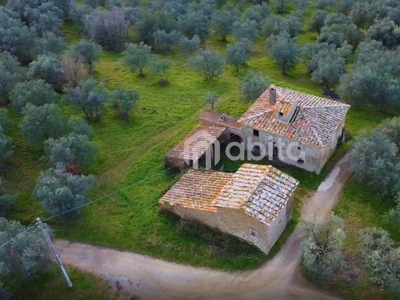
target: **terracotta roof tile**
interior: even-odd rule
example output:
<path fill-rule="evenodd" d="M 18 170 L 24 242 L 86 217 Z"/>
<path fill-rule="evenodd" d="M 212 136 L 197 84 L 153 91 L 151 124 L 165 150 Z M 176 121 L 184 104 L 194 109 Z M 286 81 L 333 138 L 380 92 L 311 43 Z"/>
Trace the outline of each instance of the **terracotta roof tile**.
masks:
<path fill-rule="evenodd" d="M 173 149 L 168 153 L 168 157 L 180 158 L 190 160 L 197 160 L 204 154 L 206 150 L 210 148 L 213 143 L 220 137 L 227 127 L 221 126 L 213 126 L 201 125 L 196 128 L 190 133 Z"/>
<path fill-rule="evenodd" d="M 249 199 L 243 206 L 242 208 L 245 212 L 259 220 L 260 222 L 268 225 L 271 224 L 274 219 L 294 193 L 299 183 L 297 180 L 273 167 L 271 167 L 267 175 L 266 174 Z"/>
<path fill-rule="evenodd" d="M 219 207 L 240 208 L 249 198 L 263 178 L 270 170 L 271 166 L 250 164 L 243 164 L 239 169 L 232 177 L 230 181 L 224 186 L 216 199 L 215 198 L 214 204 Z"/>
<path fill-rule="evenodd" d="M 167 203 L 173 206 L 180 205 L 186 208 L 216 212 L 217 208 L 212 203 L 222 188 L 232 176 L 234 174 L 212 171 L 206 171 L 190 170 L 160 199 L 159 204 Z"/>
<path fill-rule="evenodd" d="M 246 213 L 255 218 L 260 222 L 267 225 L 271 224 L 277 215 L 293 195 L 299 183 L 296 179 L 286 174 L 271 166 L 248 164 L 244 164 L 235 174 L 222 172 L 190 170 L 161 198 L 160 204 L 168 203 L 173 206 L 180 205 L 189 209 L 194 209 L 212 212 L 217 212 L 219 208 L 243 209 Z"/>
<path fill-rule="evenodd" d="M 238 121 L 238 119 L 229 115 L 222 113 L 208 112 L 204 112 L 199 118 L 201 122 L 212 125 L 219 126 L 224 126 L 232 128 L 239 130 L 241 129 L 241 125 Z"/>

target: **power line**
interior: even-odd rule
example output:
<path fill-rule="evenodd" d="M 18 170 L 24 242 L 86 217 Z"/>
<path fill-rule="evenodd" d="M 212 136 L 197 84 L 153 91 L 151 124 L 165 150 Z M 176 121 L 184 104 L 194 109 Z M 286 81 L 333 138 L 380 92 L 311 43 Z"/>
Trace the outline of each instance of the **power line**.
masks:
<path fill-rule="evenodd" d="M 36 222 L 34 225 L 32 225 L 23 231 L 18 234 L 14 237 L 9 240 L 0 246 L 0 248 L 4 247 L 5 246 L 11 242 L 27 232 L 28 231 L 34 228 L 37 224 Z"/>
<path fill-rule="evenodd" d="M 102 200 L 110 197 L 122 191 L 126 190 L 156 177 L 162 174 L 171 170 L 179 165 L 179 163 L 177 164 L 172 166 L 152 176 L 143 179 L 130 185 L 124 187 L 106 195 L 73 208 L 58 214 L 43 219 L 43 222 L 47 222 L 46 221 L 60 216 L 70 212 L 86 206 Z M 19 234 L 0 246 L 0 248 L 1 248 L 5 246 L 20 236 L 33 228 L 39 224 L 35 222 L 35 224 L 29 227 L 25 230 L 20 233 Z M 231 138 L 232 137 L 230 137 L 220 141 L 219 142 L 219 143 L 223 143 Z"/>

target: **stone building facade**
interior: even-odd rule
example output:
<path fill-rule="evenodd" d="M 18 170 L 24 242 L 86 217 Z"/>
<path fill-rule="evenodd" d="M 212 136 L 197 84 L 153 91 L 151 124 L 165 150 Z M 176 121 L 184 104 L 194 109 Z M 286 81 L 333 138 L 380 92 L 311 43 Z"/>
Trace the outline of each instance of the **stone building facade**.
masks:
<path fill-rule="evenodd" d="M 271 151 L 267 151 L 268 159 L 277 159 L 285 163 L 319 174 L 326 163 L 332 155 L 339 144 L 343 143 L 344 135 L 345 118 L 350 106 L 340 102 L 274 86 L 270 86 L 239 120 L 244 141 L 249 144 L 259 142 Z M 247 146 L 250 151 L 254 150 Z"/>

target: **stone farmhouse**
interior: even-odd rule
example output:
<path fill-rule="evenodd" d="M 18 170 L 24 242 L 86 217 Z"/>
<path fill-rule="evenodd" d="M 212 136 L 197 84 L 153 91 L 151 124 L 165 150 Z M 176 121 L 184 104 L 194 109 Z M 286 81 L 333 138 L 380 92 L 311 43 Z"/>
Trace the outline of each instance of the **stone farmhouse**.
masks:
<path fill-rule="evenodd" d="M 236 236 L 254 245 L 267 254 L 273 246 L 292 217 L 293 196 L 299 182 L 290 176 L 269 165 L 244 164 L 236 173 L 228 173 L 211 170 L 207 171 L 190 170 L 163 196 L 159 202 L 162 208 L 175 214 L 186 220 L 195 221 L 229 234 Z"/>
<path fill-rule="evenodd" d="M 169 164 L 183 168 L 187 166 L 191 167 L 197 164 L 203 167 L 206 155 L 215 156 L 215 145 L 217 141 L 227 144 L 233 141 L 242 142 L 244 149 L 256 153 L 260 151 L 260 146 L 253 147 L 252 145 L 263 145 L 267 151 L 260 153 L 270 160 L 279 160 L 284 163 L 291 165 L 319 174 L 324 166 L 336 149 L 344 140 L 344 133 L 345 119 L 350 106 L 344 103 L 303 93 L 271 85 L 254 103 L 243 116 L 239 119 L 230 116 L 208 112 L 203 114 L 200 118 L 200 125 L 166 156 L 166 160 Z"/>

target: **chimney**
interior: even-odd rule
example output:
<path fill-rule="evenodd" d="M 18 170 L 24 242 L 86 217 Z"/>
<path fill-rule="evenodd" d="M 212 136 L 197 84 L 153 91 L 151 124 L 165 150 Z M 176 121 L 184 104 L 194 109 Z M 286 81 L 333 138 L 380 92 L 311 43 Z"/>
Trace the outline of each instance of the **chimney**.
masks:
<path fill-rule="evenodd" d="M 269 101 L 271 105 L 274 105 L 275 104 L 277 100 L 277 96 L 276 87 L 272 85 L 270 86 L 269 97 Z"/>

